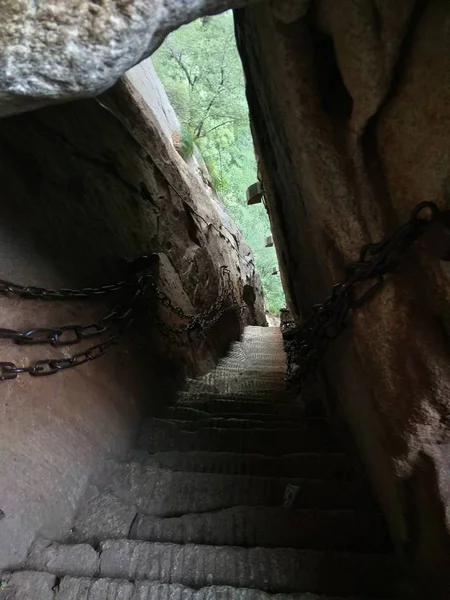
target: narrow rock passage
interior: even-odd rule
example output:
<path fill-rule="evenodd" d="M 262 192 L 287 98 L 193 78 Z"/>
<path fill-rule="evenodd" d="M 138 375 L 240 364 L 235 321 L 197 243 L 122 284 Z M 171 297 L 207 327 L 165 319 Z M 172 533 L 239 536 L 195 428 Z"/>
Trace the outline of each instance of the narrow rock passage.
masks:
<path fill-rule="evenodd" d="M 383 520 L 364 485 L 358 478 L 350 459 L 342 453 L 323 419 L 305 417 L 293 393 L 286 391 L 284 382 L 285 362 L 281 334 L 278 328 L 247 327 L 243 337 L 212 373 L 189 383 L 174 407 L 168 408 L 162 418 L 148 418 L 143 424 L 137 448 L 131 452 L 126 463 L 110 462 L 100 476 L 92 480 L 67 539 L 58 541 L 36 540 L 22 571 L 4 576 L 0 596 L 2 600 L 266 600 L 395 599 L 398 575 Z"/>

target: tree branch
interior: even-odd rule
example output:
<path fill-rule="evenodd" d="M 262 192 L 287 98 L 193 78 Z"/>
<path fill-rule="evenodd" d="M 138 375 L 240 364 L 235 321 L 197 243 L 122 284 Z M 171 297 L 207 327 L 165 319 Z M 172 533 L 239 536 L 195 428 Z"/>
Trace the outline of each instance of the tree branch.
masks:
<path fill-rule="evenodd" d="M 197 139 L 199 139 L 205 137 L 210 133 L 214 131 L 223 126 L 234 123 L 234 120 L 229 120 L 227 121 L 222 123 L 212 128 L 198 136 L 197 135 Z"/>
<path fill-rule="evenodd" d="M 192 77 L 191 73 L 187 67 L 183 62 L 182 58 L 183 54 L 182 52 L 176 52 L 173 47 L 168 44 L 168 48 L 170 52 L 171 57 L 175 60 L 184 73 L 188 81 L 190 87 L 192 91 L 199 78 L 199 76 Z"/>

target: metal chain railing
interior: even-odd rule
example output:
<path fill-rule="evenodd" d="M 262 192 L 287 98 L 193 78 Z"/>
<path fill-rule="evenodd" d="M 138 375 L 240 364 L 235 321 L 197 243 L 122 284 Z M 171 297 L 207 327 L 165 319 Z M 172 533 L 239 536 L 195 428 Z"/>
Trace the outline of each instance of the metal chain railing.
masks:
<path fill-rule="evenodd" d="M 437 221 L 441 213 L 433 202 L 423 202 L 413 209 L 410 220 L 403 224 L 392 234 L 378 243 L 367 244 L 361 249 L 359 260 L 346 265 L 344 281 L 333 286 L 331 293 L 322 303 L 314 306 L 311 313 L 300 326 L 293 321 L 285 321 L 282 327 L 285 348 L 287 355 L 287 380 L 301 385 L 308 376 L 316 370 L 318 363 L 334 340 L 342 333 L 347 326 L 350 312 L 358 310 L 373 300 L 384 287 L 386 274 L 393 272 L 397 266 L 401 257 L 427 230 L 431 224 Z"/>
<path fill-rule="evenodd" d="M 191 343 L 195 334 L 200 335 L 210 328 L 228 311 L 242 312 L 247 306 L 238 304 L 234 296 L 229 269 L 223 265 L 220 269 L 220 279 L 219 290 L 216 300 L 208 310 L 197 314 L 187 314 L 179 307 L 175 306 L 169 297 L 159 289 L 153 275 L 144 272 L 158 261 L 157 255 L 142 256 L 128 264 L 128 277 L 114 284 L 76 289 L 65 288 L 56 290 L 32 286 L 23 286 L 0 279 L 0 293 L 30 299 L 53 300 L 75 300 L 102 297 L 115 292 L 125 292 L 129 297 L 116 306 L 97 322 L 83 325 L 66 325 L 54 327 L 38 327 L 25 331 L 0 328 L 0 339 L 10 340 L 20 345 L 38 345 L 48 344 L 56 348 L 73 345 L 106 333 L 111 333 L 105 340 L 69 357 L 40 359 L 27 366 L 19 366 L 13 362 L 0 362 L 0 381 L 15 379 L 18 375 L 27 373 L 33 376 L 45 376 L 55 374 L 63 370 L 74 368 L 100 357 L 110 348 L 118 343 L 124 334 L 135 321 L 149 314 L 156 322 L 162 332 L 172 343 L 183 344 Z M 153 309 L 156 301 L 178 317 L 188 322 L 180 326 L 168 325 Z"/>

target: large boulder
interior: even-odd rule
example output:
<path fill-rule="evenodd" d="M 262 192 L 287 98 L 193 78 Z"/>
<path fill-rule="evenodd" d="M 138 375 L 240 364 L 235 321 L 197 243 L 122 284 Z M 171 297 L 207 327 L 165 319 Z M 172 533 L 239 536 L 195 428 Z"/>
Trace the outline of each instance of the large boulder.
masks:
<path fill-rule="evenodd" d="M 3 2 L 0 8 L 0 116 L 29 110 L 51 103 L 95 95 L 112 86 L 124 72 L 151 54 L 171 31 L 183 24 L 202 16 L 253 3 L 257 0 L 110 0 L 46 0 L 39 2 L 32 0 L 14 0 L 10 2 Z"/>
<path fill-rule="evenodd" d="M 332 284 L 343 279 L 345 262 L 357 260 L 362 244 L 380 240 L 408 218 L 413 207 L 423 201 L 434 201 L 442 208 L 449 207 L 448 189 L 450 145 L 450 4 L 437 0 L 418 2 L 411 0 L 313 0 L 306 15 L 293 19 L 267 5 L 237 12 L 238 41 L 245 66 L 251 115 L 267 194 L 267 200 L 291 309 L 299 320 L 328 295 Z M 449 352 L 450 272 L 421 242 L 411 252 L 399 272 L 389 278 L 382 293 L 353 316 L 349 330 L 334 343 L 321 367 L 329 405 L 344 413 L 387 516 L 400 555 L 415 577 L 419 576 L 424 587 L 421 597 L 449 598 L 450 519 L 450 356 Z"/>

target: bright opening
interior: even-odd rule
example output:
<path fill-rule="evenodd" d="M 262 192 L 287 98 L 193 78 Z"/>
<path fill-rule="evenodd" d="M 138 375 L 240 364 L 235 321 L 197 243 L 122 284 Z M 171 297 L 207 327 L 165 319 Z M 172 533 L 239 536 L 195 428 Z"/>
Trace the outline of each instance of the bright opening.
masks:
<path fill-rule="evenodd" d="M 180 143 L 181 152 L 185 160 L 190 160 L 196 152 L 201 154 L 210 182 L 230 213 L 254 253 L 256 266 L 261 276 L 263 288 L 269 311 L 276 315 L 286 303 L 279 274 L 273 274 L 277 263 L 275 247 L 266 247 L 266 238 L 271 235 L 268 216 L 263 204 L 246 206 L 246 189 L 257 180 L 257 169 L 253 144 L 250 128 L 243 70 L 235 42 L 233 16 L 230 12 L 215 17 L 206 17 L 181 28 L 170 35 L 153 57 L 155 68 L 165 87 L 182 127 Z"/>

